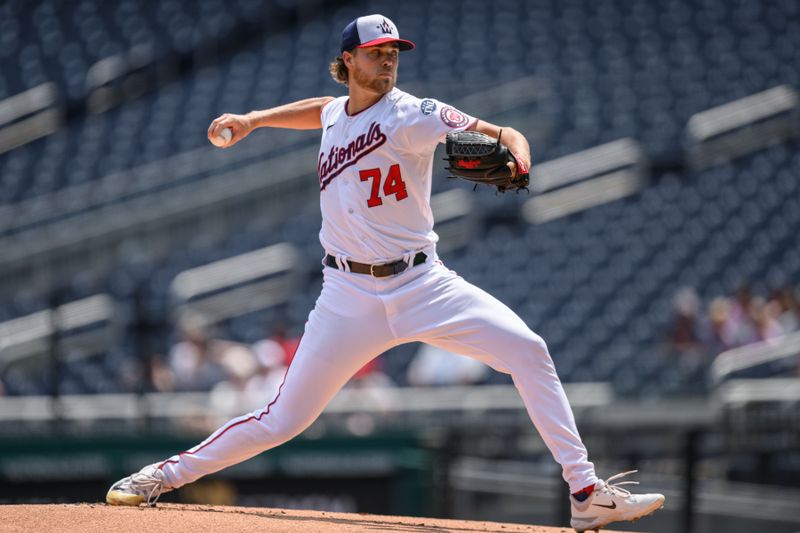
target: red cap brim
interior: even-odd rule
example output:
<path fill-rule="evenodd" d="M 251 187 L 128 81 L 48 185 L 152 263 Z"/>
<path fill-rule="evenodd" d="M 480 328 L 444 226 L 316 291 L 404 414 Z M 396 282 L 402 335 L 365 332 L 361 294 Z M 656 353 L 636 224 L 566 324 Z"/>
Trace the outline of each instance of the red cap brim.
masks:
<path fill-rule="evenodd" d="M 415 48 L 415 44 L 410 41 L 402 39 L 398 39 L 390 37 L 381 38 L 370 41 L 357 46 L 358 48 L 362 48 L 366 47 L 375 46 L 385 43 L 392 42 L 398 42 L 400 51 L 405 51 L 410 50 Z"/>

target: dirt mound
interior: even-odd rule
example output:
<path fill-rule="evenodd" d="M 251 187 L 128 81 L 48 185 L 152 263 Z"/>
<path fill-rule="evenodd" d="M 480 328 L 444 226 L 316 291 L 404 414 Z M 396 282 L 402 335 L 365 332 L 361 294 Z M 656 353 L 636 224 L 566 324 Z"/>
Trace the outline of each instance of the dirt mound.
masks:
<path fill-rule="evenodd" d="M 64 533 L 105 533 L 111 531 L 159 533 L 209 533 L 219 531 L 234 533 L 254 532 L 287 533 L 332 533 L 399 532 L 422 533 L 431 532 L 554 533 L 573 533 L 572 529 L 500 523 L 358 514 L 255 508 L 169 504 L 161 504 L 154 508 L 113 507 L 102 504 L 52 504 L 48 505 L 16 505 L 0 506 L 0 532 L 29 533 L 42 531 Z"/>

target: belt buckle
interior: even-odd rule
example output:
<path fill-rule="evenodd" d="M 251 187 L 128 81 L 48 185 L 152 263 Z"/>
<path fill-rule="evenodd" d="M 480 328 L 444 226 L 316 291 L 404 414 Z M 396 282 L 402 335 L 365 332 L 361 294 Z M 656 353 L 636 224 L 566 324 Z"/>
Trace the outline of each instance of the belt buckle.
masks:
<path fill-rule="evenodd" d="M 377 277 L 374 272 L 375 264 L 370 264 L 370 275 L 373 277 Z"/>

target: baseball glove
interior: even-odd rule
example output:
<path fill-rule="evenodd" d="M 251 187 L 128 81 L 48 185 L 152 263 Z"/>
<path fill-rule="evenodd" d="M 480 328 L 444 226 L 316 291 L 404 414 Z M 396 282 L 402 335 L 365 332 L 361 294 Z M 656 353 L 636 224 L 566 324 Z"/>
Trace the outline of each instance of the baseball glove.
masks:
<path fill-rule="evenodd" d="M 446 150 L 448 165 L 447 170 L 454 176 L 479 184 L 495 186 L 498 192 L 503 193 L 509 190 L 528 190 L 529 180 L 529 170 L 523 161 L 501 144 L 499 136 L 496 141 L 487 135 L 473 131 L 449 132 L 446 137 Z"/>

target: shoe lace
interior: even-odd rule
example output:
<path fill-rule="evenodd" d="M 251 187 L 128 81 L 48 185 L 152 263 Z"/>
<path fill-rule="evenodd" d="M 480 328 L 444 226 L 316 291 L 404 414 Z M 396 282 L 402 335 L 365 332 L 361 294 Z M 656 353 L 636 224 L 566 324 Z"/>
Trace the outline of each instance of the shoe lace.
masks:
<path fill-rule="evenodd" d="M 150 507 L 156 506 L 155 505 L 163 491 L 163 481 L 154 475 L 137 472 L 131 476 L 130 486 L 141 490 L 142 493 L 147 495 L 146 503 Z"/>
<path fill-rule="evenodd" d="M 605 489 L 612 494 L 623 497 L 627 497 L 631 495 L 631 492 L 621 487 L 621 485 L 636 485 L 640 482 L 628 480 L 615 483 L 611 483 L 612 481 L 620 479 L 630 474 L 638 473 L 638 470 L 632 470 L 617 474 L 608 478 L 605 482 Z"/>

